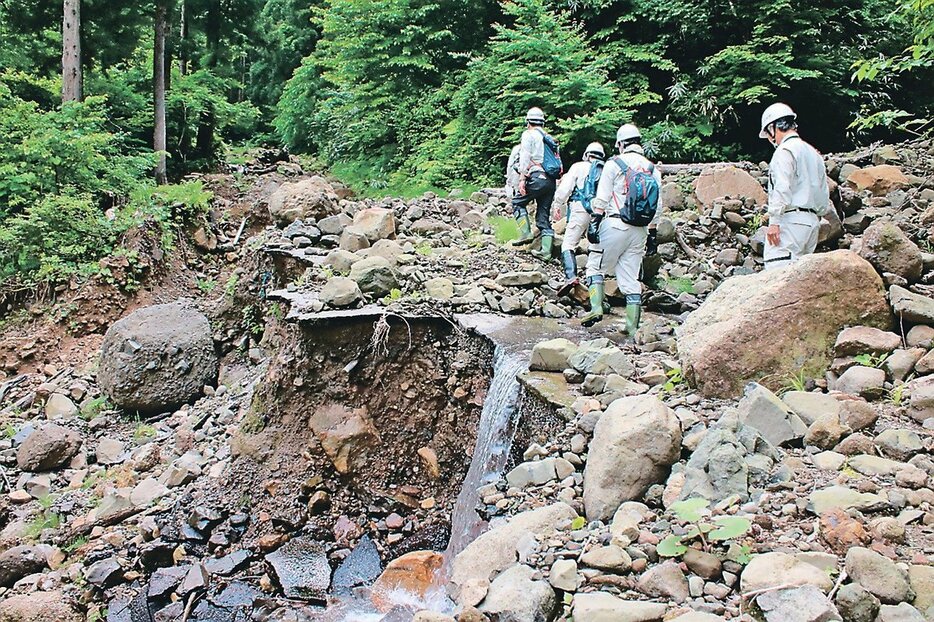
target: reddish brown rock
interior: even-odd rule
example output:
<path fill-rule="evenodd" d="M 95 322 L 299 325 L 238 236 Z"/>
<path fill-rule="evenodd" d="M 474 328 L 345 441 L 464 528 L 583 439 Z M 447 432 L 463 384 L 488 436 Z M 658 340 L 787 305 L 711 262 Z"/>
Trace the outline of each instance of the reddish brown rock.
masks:
<path fill-rule="evenodd" d="M 374 584 L 371 593 L 371 600 L 379 610 L 385 612 L 392 608 L 394 604 L 388 595 L 393 591 L 400 590 L 420 598 L 425 596 L 428 591 L 436 583 L 438 571 L 445 560 L 442 554 L 434 551 L 415 551 L 406 554 L 390 562 Z"/>
<path fill-rule="evenodd" d="M 870 536 L 859 521 L 851 517 L 841 509 L 833 509 L 825 512 L 820 516 L 820 533 L 822 538 L 833 551 L 840 555 L 844 555 L 851 546 L 860 546 L 870 541 Z"/>
<path fill-rule="evenodd" d="M 860 191 L 869 190 L 875 195 L 884 195 L 893 190 L 899 189 L 909 185 L 909 180 L 898 167 L 890 165 L 880 165 L 863 168 L 852 173 L 847 179 L 846 183 L 853 188 Z"/>
<path fill-rule="evenodd" d="M 772 390 L 778 390 L 786 378 L 803 372 L 806 377 L 822 377 L 832 359 L 833 346 L 840 331 L 847 326 L 860 325 L 887 329 L 892 321 L 881 278 L 870 264 L 851 251 L 841 250 L 807 256 L 787 268 L 727 279 L 688 318 L 678 331 L 678 345 L 684 374 L 706 397 L 736 397 L 748 382 L 758 380 Z"/>

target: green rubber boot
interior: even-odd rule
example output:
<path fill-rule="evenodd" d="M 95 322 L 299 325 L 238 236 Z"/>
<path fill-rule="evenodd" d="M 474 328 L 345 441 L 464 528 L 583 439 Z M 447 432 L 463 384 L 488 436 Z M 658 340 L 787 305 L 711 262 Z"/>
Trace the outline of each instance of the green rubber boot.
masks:
<path fill-rule="evenodd" d="M 626 331 L 629 336 L 634 337 L 639 326 L 641 317 L 641 300 L 639 304 L 631 303 L 627 303 L 626 310 Z"/>
<path fill-rule="evenodd" d="M 597 282 L 592 282 L 589 287 L 589 295 L 591 307 L 590 312 L 583 317 L 581 321 L 582 325 L 586 327 L 590 327 L 601 321 L 604 316 L 604 284 L 602 280 Z"/>
<path fill-rule="evenodd" d="M 533 239 L 529 217 L 526 213 L 515 218 L 519 228 L 520 237 L 514 241 L 514 244 L 519 245 L 525 245 L 531 243 Z"/>
<path fill-rule="evenodd" d="M 543 261 L 549 262 L 552 258 L 552 252 L 554 237 L 550 235 L 544 235 L 541 239 L 541 250 L 532 250 L 530 253 Z"/>

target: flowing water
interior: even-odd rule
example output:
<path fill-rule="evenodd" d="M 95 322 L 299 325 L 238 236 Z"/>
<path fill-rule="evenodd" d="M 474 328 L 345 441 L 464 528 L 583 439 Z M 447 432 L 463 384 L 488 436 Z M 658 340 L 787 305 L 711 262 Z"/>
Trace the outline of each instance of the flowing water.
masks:
<path fill-rule="evenodd" d="M 486 525 L 475 510 L 479 500 L 479 488 L 498 479 L 507 463 L 517 428 L 519 414 L 518 399 L 520 386 L 516 376 L 526 368 L 527 355 L 507 352 L 503 346 L 497 346 L 494 358 L 494 373 L 482 410 L 472 461 L 455 504 L 451 520 L 451 536 L 445 555 L 448 563 L 482 532 Z"/>
<path fill-rule="evenodd" d="M 527 368 L 528 352 L 507 351 L 503 346 L 497 346 L 494 356 L 494 373 L 484 402 L 471 463 L 454 507 L 451 519 L 451 536 L 445 555 L 445 565 L 438 577 L 437 584 L 422 598 L 401 590 L 384 596 L 392 603 L 414 611 L 425 609 L 443 613 L 452 613 L 455 605 L 448 597 L 445 590 L 446 576 L 451 560 L 486 529 L 486 524 L 477 513 L 476 507 L 480 500 L 478 489 L 498 479 L 507 463 L 519 421 L 519 399 L 520 386 L 516 376 Z M 335 602 L 323 619 L 336 622 L 379 622 L 385 614 L 374 611 L 372 603 L 363 595 Z"/>

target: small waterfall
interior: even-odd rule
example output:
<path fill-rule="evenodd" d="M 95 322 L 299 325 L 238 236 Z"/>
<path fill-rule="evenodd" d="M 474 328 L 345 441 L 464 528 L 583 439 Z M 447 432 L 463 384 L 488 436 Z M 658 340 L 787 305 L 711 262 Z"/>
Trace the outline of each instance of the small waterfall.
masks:
<path fill-rule="evenodd" d="M 507 352 L 502 346 L 497 346 L 494 355 L 494 372 L 484 403 L 478 427 L 476 442 L 470 465 L 454 507 L 451 519 L 451 536 L 445 555 L 445 566 L 436 578 L 435 585 L 422 599 L 401 590 L 386 596 L 393 604 L 405 606 L 414 610 L 424 609 L 453 614 L 455 606 L 446 594 L 445 581 L 451 560 L 485 530 L 486 525 L 475 510 L 479 500 L 478 488 L 497 480 L 507 464 L 518 425 L 519 414 L 518 401 L 520 390 L 517 375 L 527 369 L 528 352 Z M 323 622 L 379 622 L 384 614 L 376 612 L 368 597 L 357 595 L 353 597 L 335 600 L 319 620 Z"/>
<path fill-rule="evenodd" d="M 448 563 L 482 532 L 485 526 L 475 509 L 479 501 L 478 489 L 484 485 L 497 480 L 505 467 L 511 450 L 518 423 L 518 398 L 520 386 L 516 376 L 527 368 L 527 356 L 507 351 L 498 345 L 494 355 L 494 373 L 484 402 L 471 463 L 454 507 L 451 519 L 451 536 L 445 555 Z"/>

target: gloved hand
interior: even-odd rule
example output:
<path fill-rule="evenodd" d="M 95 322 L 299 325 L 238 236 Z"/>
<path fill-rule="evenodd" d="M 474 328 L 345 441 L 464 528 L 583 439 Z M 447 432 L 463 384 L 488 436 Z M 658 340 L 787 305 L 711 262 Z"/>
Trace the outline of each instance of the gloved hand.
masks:
<path fill-rule="evenodd" d="M 525 196 L 526 194 L 526 181 L 523 177 L 520 181 L 518 190 L 519 194 L 519 196 Z"/>
<path fill-rule="evenodd" d="M 594 214 L 588 227 L 587 236 L 588 242 L 592 244 L 599 244 L 600 240 L 599 232 L 599 228 L 605 215 L 602 214 Z"/>
<path fill-rule="evenodd" d="M 648 229 L 648 234 L 646 244 L 646 256 L 652 256 L 656 254 L 658 250 L 657 235 L 657 230 L 653 228 Z"/>

